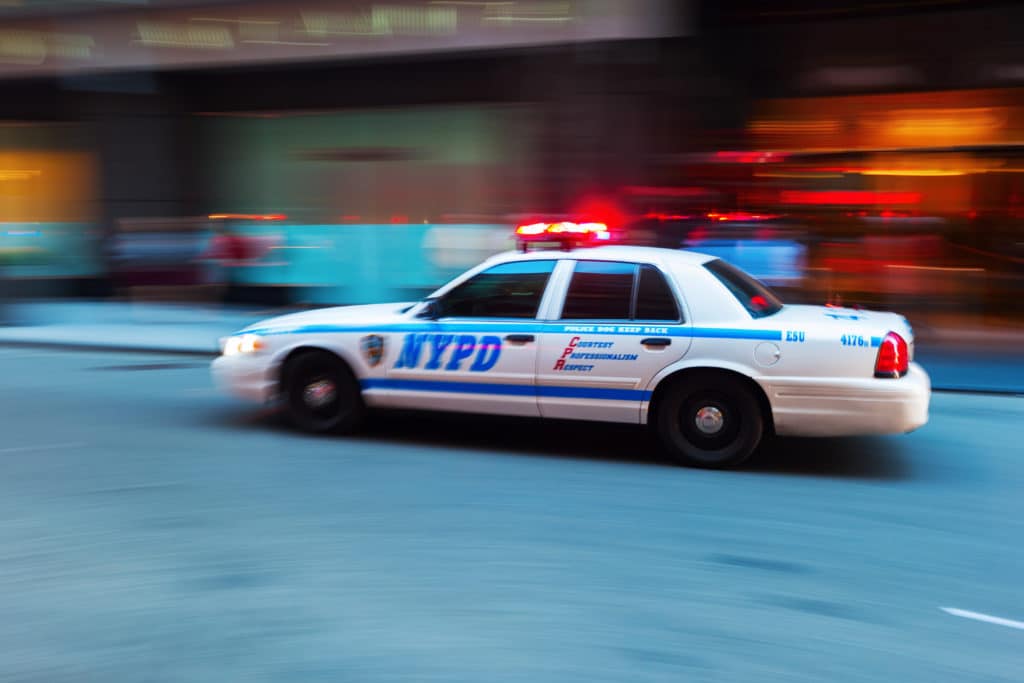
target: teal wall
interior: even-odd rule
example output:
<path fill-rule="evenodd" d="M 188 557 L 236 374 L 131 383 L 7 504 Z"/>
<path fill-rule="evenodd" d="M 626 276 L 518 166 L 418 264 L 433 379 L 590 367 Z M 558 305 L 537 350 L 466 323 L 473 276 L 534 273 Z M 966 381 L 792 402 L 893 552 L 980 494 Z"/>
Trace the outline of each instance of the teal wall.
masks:
<path fill-rule="evenodd" d="M 515 247 L 510 226 L 473 224 L 448 225 L 292 225 L 272 223 L 251 223 L 233 227 L 238 233 L 258 239 L 268 248 L 250 265 L 237 270 L 241 285 L 290 287 L 292 302 L 353 304 L 418 298 L 489 256 Z M 42 277 L 56 278 L 93 277 L 106 275 L 98 258 L 100 245 L 90 226 L 77 224 L 0 224 L 0 251 L 17 250 L 21 263 L 6 268 L 8 276 L 21 278 Z M 194 250 L 197 254 L 203 249 L 199 243 Z"/>
<path fill-rule="evenodd" d="M 262 264 L 241 268 L 240 281 L 246 284 L 284 286 L 294 289 L 291 300 L 295 302 L 355 304 L 419 298 L 489 256 L 515 247 L 510 227 L 501 225 L 315 225 L 285 226 L 269 224 L 239 226 L 241 234 L 265 238 L 272 247 L 258 260 Z"/>
<path fill-rule="evenodd" d="M 23 278 L 44 277 L 94 277 L 104 274 L 99 258 L 99 241 L 93 225 L 82 223 L 0 223 L 0 252 L 3 256 L 2 261 L 14 264 L 6 267 L 6 274 L 11 277 Z"/>

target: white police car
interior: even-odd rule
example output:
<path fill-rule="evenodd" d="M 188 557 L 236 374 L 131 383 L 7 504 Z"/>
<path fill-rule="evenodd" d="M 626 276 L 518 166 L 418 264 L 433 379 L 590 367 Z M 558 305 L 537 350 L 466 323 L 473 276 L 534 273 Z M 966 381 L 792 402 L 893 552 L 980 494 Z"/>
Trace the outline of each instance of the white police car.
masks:
<path fill-rule="evenodd" d="M 714 257 L 680 250 L 610 245 L 554 251 L 511 252 L 488 259 L 419 302 L 329 308 L 268 319 L 222 341 L 222 355 L 213 362 L 214 379 L 232 394 L 262 402 L 283 399 L 289 419 L 298 428 L 316 432 L 353 430 L 368 407 L 408 408 L 648 424 L 656 429 L 668 451 L 683 463 L 707 467 L 738 465 L 756 449 L 764 434 L 815 436 L 904 433 L 924 425 L 928 417 L 931 384 L 925 371 L 913 361 L 913 333 L 905 318 L 892 313 L 782 304 L 772 292 L 740 270 Z M 519 227 L 521 239 L 546 239 L 567 232 L 591 242 L 608 237 L 602 226 L 556 224 Z"/>

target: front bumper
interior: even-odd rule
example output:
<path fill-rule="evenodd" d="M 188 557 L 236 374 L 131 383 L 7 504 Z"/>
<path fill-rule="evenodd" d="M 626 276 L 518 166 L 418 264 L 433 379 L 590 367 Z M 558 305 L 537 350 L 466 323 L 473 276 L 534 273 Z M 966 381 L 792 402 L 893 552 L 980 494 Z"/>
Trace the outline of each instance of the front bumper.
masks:
<path fill-rule="evenodd" d="M 927 423 L 931 392 L 930 378 L 921 366 L 911 362 L 907 375 L 898 379 L 838 379 L 820 380 L 799 378 L 767 379 L 763 384 L 772 407 L 775 430 L 778 435 L 805 436 L 841 436 L 909 433 Z"/>
<path fill-rule="evenodd" d="M 278 385 L 276 368 L 265 354 L 241 354 L 217 357 L 211 364 L 211 372 L 215 385 L 221 390 L 244 400 L 262 403 L 270 402 L 277 393 Z"/>

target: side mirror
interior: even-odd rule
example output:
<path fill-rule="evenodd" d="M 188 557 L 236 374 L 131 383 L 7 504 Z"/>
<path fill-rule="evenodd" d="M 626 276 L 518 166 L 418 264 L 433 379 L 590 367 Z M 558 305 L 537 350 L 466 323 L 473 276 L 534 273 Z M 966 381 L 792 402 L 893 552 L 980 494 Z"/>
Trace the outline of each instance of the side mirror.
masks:
<path fill-rule="evenodd" d="M 421 319 L 436 320 L 439 316 L 440 312 L 440 308 L 436 302 L 432 300 L 426 302 L 417 314 L 416 317 Z"/>

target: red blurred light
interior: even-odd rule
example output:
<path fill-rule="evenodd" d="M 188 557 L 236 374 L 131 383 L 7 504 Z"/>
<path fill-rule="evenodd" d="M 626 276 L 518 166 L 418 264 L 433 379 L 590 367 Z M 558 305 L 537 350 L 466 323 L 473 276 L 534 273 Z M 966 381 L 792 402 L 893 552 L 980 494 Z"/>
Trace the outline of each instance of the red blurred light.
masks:
<path fill-rule="evenodd" d="M 616 202 L 603 197 L 586 197 L 575 206 L 569 214 L 576 217 L 583 223 L 591 221 L 613 226 L 620 226 L 626 221 L 626 214 Z"/>
<path fill-rule="evenodd" d="M 921 199 L 921 194 L 917 192 L 882 192 L 850 190 L 846 191 L 806 191 L 788 190 L 781 192 L 780 198 L 783 203 L 809 205 L 895 205 L 918 204 Z"/>
<path fill-rule="evenodd" d="M 390 217 L 390 224 L 407 224 L 409 221 L 407 215 L 396 214 Z"/>
<path fill-rule="evenodd" d="M 671 214 L 655 212 L 650 212 L 644 215 L 646 219 L 655 219 L 660 221 L 673 220 L 687 220 L 693 217 L 689 215 L 679 214 Z"/>
<path fill-rule="evenodd" d="M 714 154 L 716 161 L 739 163 L 762 163 L 783 161 L 788 158 L 788 154 L 776 152 L 754 151 L 719 151 Z"/>

